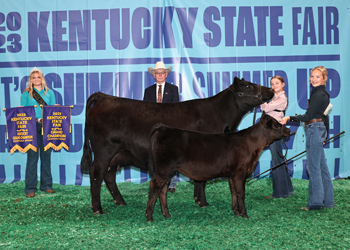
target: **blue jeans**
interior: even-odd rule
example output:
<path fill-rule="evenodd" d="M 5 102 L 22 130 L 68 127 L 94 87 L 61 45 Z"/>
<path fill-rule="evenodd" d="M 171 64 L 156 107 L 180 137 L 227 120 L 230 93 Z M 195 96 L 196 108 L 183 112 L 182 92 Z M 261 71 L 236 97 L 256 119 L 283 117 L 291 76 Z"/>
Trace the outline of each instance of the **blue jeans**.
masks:
<path fill-rule="evenodd" d="M 32 192 L 36 193 L 37 189 L 37 183 L 38 179 L 37 172 L 37 168 L 39 156 L 40 155 L 41 168 L 40 177 L 40 191 L 46 191 L 52 189 L 51 161 L 51 149 L 44 151 L 43 141 L 43 137 L 41 133 L 42 124 L 37 122 L 36 124 L 37 134 L 37 152 L 30 149 L 27 153 L 27 161 L 25 175 L 25 193 L 26 195 Z"/>
<path fill-rule="evenodd" d="M 171 178 L 168 188 L 176 188 L 177 179 L 177 175 L 175 172 L 175 175 Z"/>
<path fill-rule="evenodd" d="M 285 164 L 282 165 L 272 170 L 273 192 L 272 197 L 277 198 L 287 198 L 291 195 L 294 194 L 294 190 L 292 184 L 291 179 Z M 269 145 L 272 157 L 272 166 L 275 166 L 279 164 L 285 160 L 277 153 L 279 152 L 283 153 L 282 150 L 282 145 L 283 141 L 282 140 L 278 140 Z"/>
<path fill-rule="evenodd" d="M 333 187 L 331 177 L 326 162 L 324 150 L 323 143 L 327 135 L 326 128 L 323 122 L 315 122 L 317 123 L 312 123 L 305 126 L 306 134 L 306 142 L 307 160 L 307 164 L 306 169 L 309 176 L 309 199 L 307 207 L 309 210 L 316 209 L 334 207 L 334 198 Z"/>

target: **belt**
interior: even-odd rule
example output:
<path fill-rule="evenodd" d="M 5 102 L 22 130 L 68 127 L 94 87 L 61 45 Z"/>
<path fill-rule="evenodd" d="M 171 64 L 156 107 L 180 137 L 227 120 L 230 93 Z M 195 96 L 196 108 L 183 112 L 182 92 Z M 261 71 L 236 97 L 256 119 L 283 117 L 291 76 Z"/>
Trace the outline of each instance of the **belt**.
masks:
<path fill-rule="evenodd" d="M 40 118 L 35 120 L 37 121 L 35 122 L 42 123 L 42 118 Z"/>
<path fill-rule="evenodd" d="M 323 121 L 324 120 L 320 118 L 320 119 L 313 118 L 315 119 L 311 119 L 310 121 L 303 123 L 306 125 L 311 124 L 309 123 L 314 123 Z"/>

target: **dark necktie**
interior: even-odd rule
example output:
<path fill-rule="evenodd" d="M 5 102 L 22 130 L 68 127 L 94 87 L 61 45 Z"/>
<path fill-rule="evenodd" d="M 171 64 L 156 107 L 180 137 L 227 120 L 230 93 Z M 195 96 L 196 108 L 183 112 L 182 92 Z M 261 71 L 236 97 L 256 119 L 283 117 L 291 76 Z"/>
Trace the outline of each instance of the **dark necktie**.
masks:
<path fill-rule="evenodd" d="M 162 103 L 162 85 L 159 85 L 158 94 L 157 103 Z"/>

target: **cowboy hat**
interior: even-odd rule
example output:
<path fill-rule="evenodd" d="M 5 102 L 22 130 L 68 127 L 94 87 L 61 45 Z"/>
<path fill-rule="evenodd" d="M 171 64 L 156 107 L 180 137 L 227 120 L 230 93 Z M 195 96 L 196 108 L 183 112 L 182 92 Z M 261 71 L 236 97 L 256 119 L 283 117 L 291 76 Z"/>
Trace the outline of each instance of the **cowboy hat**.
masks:
<path fill-rule="evenodd" d="M 155 68 L 149 67 L 148 69 L 149 75 L 150 73 L 153 77 L 154 76 L 154 72 L 158 69 L 165 69 L 168 74 L 171 72 L 172 68 L 172 66 L 170 66 L 167 68 L 165 68 L 165 66 L 163 62 L 159 61 L 158 61 L 155 66 Z"/>

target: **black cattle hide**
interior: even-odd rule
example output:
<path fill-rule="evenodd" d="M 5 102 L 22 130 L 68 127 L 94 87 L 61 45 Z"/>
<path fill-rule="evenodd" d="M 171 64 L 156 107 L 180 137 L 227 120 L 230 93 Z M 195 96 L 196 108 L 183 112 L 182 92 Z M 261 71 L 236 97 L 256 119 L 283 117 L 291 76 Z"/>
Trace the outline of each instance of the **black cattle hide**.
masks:
<path fill-rule="evenodd" d="M 203 99 L 192 100 L 178 103 L 152 103 L 110 96 L 99 92 L 91 95 L 87 101 L 86 108 L 85 134 L 81 169 L 82 173 L 90 175 L 92 206 L 94 214 L 103 213 L 100 198 L 100 190 L 103 179 L 116 204 L 121 205 L 126 204 L 118 189 L 115 180 L 117 171 L 122 167 L 131 165 L 148 171 L 149 153 L 148 137 L 153 125 L 159 123 L 183 129 L 209 133 L 219 133 L 235 131 L 244 115 L 258 105 L 273 97 L 273 90 L 235 77 L 233 84 L 215 96 Z M 208 206 L 204 191 L 206 182 L 195 182 L 195 189 L 194 196 L 200 206 Z M 94 155 L 94 161 L 92 161 L 92 151 Z"/>

